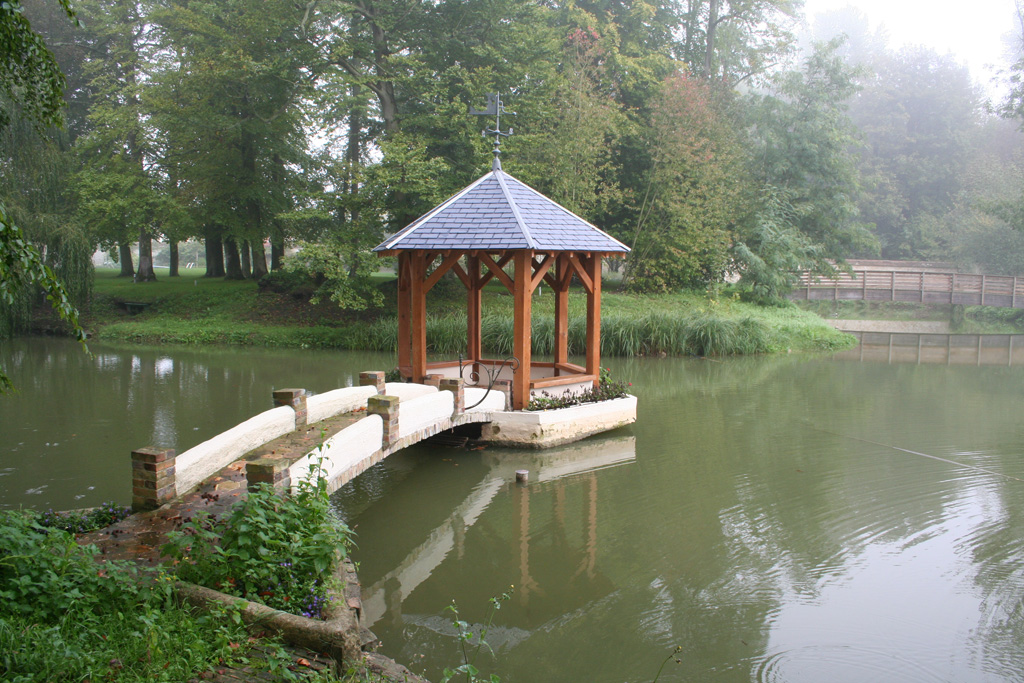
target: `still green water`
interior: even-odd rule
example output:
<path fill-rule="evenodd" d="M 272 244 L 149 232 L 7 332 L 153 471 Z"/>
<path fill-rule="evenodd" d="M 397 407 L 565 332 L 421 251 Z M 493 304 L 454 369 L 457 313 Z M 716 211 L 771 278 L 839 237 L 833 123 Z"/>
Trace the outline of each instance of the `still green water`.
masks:
<path fill-rule="evenodd" d="M 67 509 L 94 506 L 110 500 L 129 505 L 131 498 L 131 450 L 149 445 L 174 448 L 180 453 L 273 406 L 273 389 L 300 387 L 319 392 L 358 383 L 359 371 L 387 367 L 394 362 L 388 354 L 170 347 L 113 346 L 90 342 L 91 356 L 83 353 L 80 346 L 63 338 L 33 337 L 0 341 L 0 363 L 12 379 L 18 391 L 0 397 L 0 508 Z"/>
<path fill-rule="evenodd" d="M 640 402 L 638 423 L 626 430 L 552 453 L 409 450 L 336 493 L 337 506 L 357 529 L 366 614 L 386 653 L 437 680 L 441 669 L 461 662 L 446 606 L 454 599 L 468 622 L 484 622 L 488 598 L 515 584 L 515 594 L 496 614 L 487 638 L 496 655 L 482 654 L 476 665 L 510 683 L 549 681 L 651 681 L 664 658 L 678 645 L 681 664 L 669 663 L 661 681 L 1024 681 L 1024 368 L 873 363 L 800 357 L 711 360 L 612 361 L 615 376 L 630 378 Z M 525 488 L 514 484 L 514 469 L 529 469 L 531 480 Z"/>
<path fill-rule="evenodd" d="M 409 449 L 386 460 L 334 494 L 337 509 L 356 528 L 366 616 L 386 653 L 439 681 L 441 668 L 460 663 L 448 606 L 454 599 L 471 624 L 484 621 L 488 598 L 516 585 L 487 634 L 495 656 L 482 652 L 476 666 L 508 683 L 559 681 L 649 681 L 675 645 L 681 664 L 669 663 L 661 681 L 1024 681 L 1024 367 L 996 354 L 968 365 L 918 363 L 923 354 L 891 351 L 845 354 L 837 358 L 797 356 L 715 360 L 609 360 L 614 375 L 631 381 L 640 401 L 637 425 L 553 451 Z M 94 347 L 91 359 L 63 340 L 29 339 L 0 344 L 0 359 L 22 392 L 0 398 L 0 507 L 68 508 L 129 499 L 130 449 L 151 443 L 185 449 L 270 406 L 271 390 L 293 385 L 321 391 L 352 383 L 360 370 L 388 367 L 389 357 L 369 354 Z M 528 485 L 514 483 L 515 469 L 531 470 Z"/>

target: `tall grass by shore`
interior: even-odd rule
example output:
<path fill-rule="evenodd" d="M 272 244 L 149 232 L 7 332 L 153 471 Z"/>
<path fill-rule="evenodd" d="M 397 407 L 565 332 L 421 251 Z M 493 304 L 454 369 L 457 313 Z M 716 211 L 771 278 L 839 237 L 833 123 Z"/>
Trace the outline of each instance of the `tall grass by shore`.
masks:
<path fill-rule="evenodd" d="M 177 281 L 165 279 L 159 283 L 138 285 L 103 274 L 97 277 L 95 302 L 89 324 L 96 339 L 145 343 L 219 344 L 301 348 L 395 351 L 398 324 L 393 308 L 367 320 L 326 319 L 284 295 L 257 292 L 254 284 L 184 277 Z M 699 292 L 644 296 L 606 292 L 602 298 L 601 353 L 606 356 L 712 356 L 766 353 L 790 350 L 837 350 L 854 344 L 854 338 L 830 328 L 820 317 L 792 306 L 762 307 L 726 298 L 716 299 Z M 430 352 L 451 357 L 466 349 L 466 320 L 463 297 L 457 292 L 449 296 L 436 295 L 428 299 L 427 338 Z M 488 355 L 511 356 L 513 345 L 513 298 L 497 291 L 484 293 L 481 341 Z M 532 327 L 533 353 L 551 356 L 554 342 L 553 295 L 547 290 L 534 297 Z M 585 354 L 586 296 L 574 290 L 569 297 L 569 354 Z M 145 312 L 130 316 L 113 302 L 129 300 L 153 303 Z M 282 302 L 291 302 L 285 307 L 287 315 L 281 314 Z"/>
<path fill-rule="evenodd" d="M 756 354 L 796 348 L 802 350 L 833 350 L 849 347 L 852 337 L 806 320 L 783 326 L 774 326 L 768 321 L 749 316 L 729 317 L 705 311 L 670 312 L 666 311 L 652 311 L 639 315 L 614 314 L 603 317 L 601 323 L 601 354 L 608 356 L 628 356 L 686 355 L 709 356 Z M 438 354 L 453 355 L 465 350 L 466 318 L 462 313 L 428 317 L 427 326 L 428 349 Z M 512 355 L 513 347 L 513 322 L 509 315 L 488 315 L 481 319 L 482 344 L 487 352 L 500 356 Z M 394 351 L 397 335 L 397 320 L 385 317 L 367 325 L 350 340 L 354 348 L 382 351 Z M 547 316 L 535 316 L 532 321 L 532 353 L 550 356 L 554 350 L 554 318 Z M 569 322 L 569 354 L 582 356 L 586 349 L 585 317 L 572 315 Z"/>

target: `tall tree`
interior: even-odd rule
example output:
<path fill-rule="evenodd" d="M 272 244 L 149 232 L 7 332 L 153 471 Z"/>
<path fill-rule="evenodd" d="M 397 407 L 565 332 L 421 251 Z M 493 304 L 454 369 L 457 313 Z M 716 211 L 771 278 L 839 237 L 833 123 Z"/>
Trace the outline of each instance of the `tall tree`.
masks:
<path fill-rule="evenodd" d="M 629 260 L 625 280 L 632 288 L 645 291 L 675 290 L 684 287 L 700 287 L 720 280 L 727 268 L 733 228 L 742 217 L 744 184 L 743 158 L 738 138 L 723 108 L 720 98 L 708 83 L 682 72 L 666 80 L 662 93 L 655 103 L 649 129 L 652 166 L 646 172 L 643 193 L 635 198 Z"/>
<path fill-rule="evenodd" d="M 256 0 L 165 0 L 151 18 L 158 28 L 162 62 L 156 70 L 151 104 L 156 122 L 167 134 L 169 172 L 190 204 L 214 235 L 223 230 L 227 277 L 242 277 L 240 245 L 250 248 L 253 275 L 257 277 L 267 272 L 264 241 L 273 232 L 275 215 L 289 208 L 292 170 L 304 161 L 305 143 L 301 105 L 314 84 L 308 66 L 314 60 L 304 33 L 305 7 L 284 3 L 267 3 Z"/>
<path fill-rule="evenodd" d="M 981 124 L 981 98 L 965 67 L 929 50 L 918 48 L 877 55 L 871 64 L 873 72 L 851 106 L 850 116 L 861 131 L 864 143 L 860 156 L 860 171 L 865 183 L 858 203 L 862 218 L 873 225 L 886 258 L 923 258 L 934 245 L 936 236 L 927 228 L 953 207 L 961 192 L 971 150 L 970 136 Z"/>
<path fill-rule="evenodd" d="M 827 258 L 841 260 L 856 253 L 872 250 L 875 242 L 863 223 L 859 221 L 856 200 L 860 187 L 855 152 L 855 129 L 848 113 L 849 102 L 858 89 L 856 71 L 836 54 L 837 41 L 817 46 L 800 70 L 779 74 L 771 92 L 751 95 L 747 110 L 751 118 L 751 154 L 754 176 L 767 195 L 788 203 L 789 207 L 783 213 L 791 218 L 793 226 L 813 243 L 821 245 Z"/>
<path fill-rule="evenodd" d="M 135 279 L 140 282 L 155 281 L 151 244 L 159 221 L 159 209 L 166 196 L 160 187 L 161 173 L 158 163 L 155 129 L 142 101 L 146 78 L 147 52 L 153 48 L 145 7 L 137 0 L 83 0 L 82 9 L 88 18 L 94 44 L 89 70 L 96 99 L 89 111 L 90 131 L 77 141 L 84 169 L 79 174 L 80 205 L 83 218 L 95 231 L 102 244 L 121 247 L 122 275 L 126 264 L 125 244 L 138 241 L 139 259 Z"/>

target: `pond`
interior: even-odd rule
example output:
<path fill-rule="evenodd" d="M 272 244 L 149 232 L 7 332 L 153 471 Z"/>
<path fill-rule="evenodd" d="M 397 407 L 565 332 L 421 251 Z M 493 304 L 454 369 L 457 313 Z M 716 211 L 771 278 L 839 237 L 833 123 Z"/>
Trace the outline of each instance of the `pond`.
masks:
<path fill-rule="evenodd" d="M 477 626 L 487 620 L 488 598 L 516 586 L 495 616 L 487 637 L 495 655 L 482 653 L 475 665 L 506 683 L 531 681 L 649 681 L 676 645 L 680 664 L 669 663 L 660 681 L 1016 681 L 1024 667 L 1024 419 L 1024 364 L 993 351 L 957 366 L 959 341 L 935 364 L 909 342 L 890 344 L 897 352 L 728 359 L 611 359 L 612 375 L 631 381 L 640 401 L 636 426 L 552 451 L 414 448 L 395 455 L 335 493 L 335 506 L 356 530 L 366 616 L 386 653 L 436 681 L 444 667 L 461 663 L 447 606 L 456 601 L 463 619 Z M 151 442 L 187 447 L 269 406 L 271 389 L 299 385 L 320 391 L 353 382 L 359 370 L 384 367 L 389 358 L 372 354 L 95 348 L 92 360 L 59 340 L 32 340 L 4 344 L 0 359 L 22 389 L 20 396 L 0 398 L 0 506 L 75 507 L 110 499 L 128 502 L 128 451 Z M 526 485 L 515 484 L 515 469 L 531 471 Z"/>

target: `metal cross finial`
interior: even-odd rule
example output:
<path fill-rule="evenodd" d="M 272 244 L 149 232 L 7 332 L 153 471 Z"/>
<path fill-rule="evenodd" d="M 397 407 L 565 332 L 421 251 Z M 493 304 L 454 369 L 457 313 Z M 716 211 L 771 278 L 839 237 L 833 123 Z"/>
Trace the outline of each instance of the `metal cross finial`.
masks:
<path fill-rule="evenodd" d="M 492 170 L 501 170 L 500 155 L 500 142 L 502 137 L 507 137 L 513 134 L 513 129 L 509 128 L 507 132 L 500 131 L 500 117 L 503 113 L 515 116 L 516 112 L 506 112 L 500 98 L 500 94 L 496 93 L 488 93 L 486 96 L 487 100 L 487 104 L 483 110 L 477 110 L 470 107 L 469 114 L 473 115 L 496 116 L 496 123 L 494 129 L 489 129 L 485 128 L 482 132 L 482 136 L 494 135 L 495 141 L 493 152 L 494 156 L 494 160 L 492 164 Z"/>

